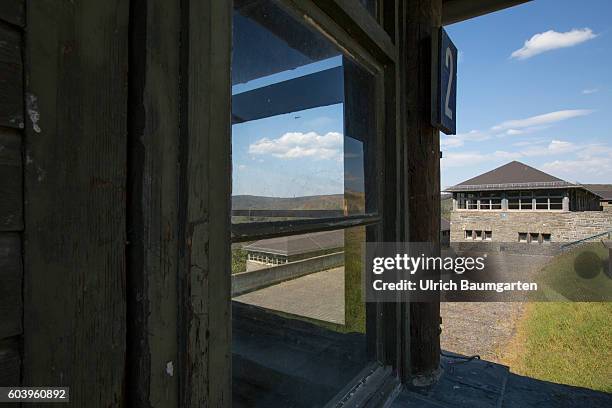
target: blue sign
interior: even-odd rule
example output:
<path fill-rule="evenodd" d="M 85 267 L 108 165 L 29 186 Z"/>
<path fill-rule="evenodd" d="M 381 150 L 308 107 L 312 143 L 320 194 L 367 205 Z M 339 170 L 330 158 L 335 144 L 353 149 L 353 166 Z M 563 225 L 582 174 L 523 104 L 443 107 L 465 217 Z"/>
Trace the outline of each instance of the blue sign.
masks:
<path fill-rule="evenodd" d="M 433 36 L 432 59 L 432 124 L 446 134 L 456 134 L 456 105 L 457 83 L 457 62 L 458 52 L 455 46 L 444 29 L 440 28 Z"/>

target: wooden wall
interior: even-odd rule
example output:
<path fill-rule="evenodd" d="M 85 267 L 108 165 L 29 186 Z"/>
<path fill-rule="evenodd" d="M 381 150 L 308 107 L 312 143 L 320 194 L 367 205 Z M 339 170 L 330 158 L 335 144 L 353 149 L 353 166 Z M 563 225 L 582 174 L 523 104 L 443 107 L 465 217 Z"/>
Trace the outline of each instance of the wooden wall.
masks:
<path fill-rule="evenodd" d="M 71 406 L 92 408 L 123 406 L 125 373 L 126 335 L 126 270 L 125 265 L 126 223 L 127 111 L 128 61 L 128 0 L 86 1 L 26 0 L 27 21 L 25 58 L 26 72 L 27 117 L 25 127 L 25 191 L 23 384 L 70 386 Z"/>
<path fill-rule="evenodd" d="M 0 3 L 0 386 L 20 385 L 20 379 L 23 305 L 22 298 L 23 264 L 22 259 L 23 206 L 23 171 L 22 156 L 24 118 L 23 87 L 23 60 L 22 56 L 24 16 L 24 5 L 22 0 L 11 0 Z"/>

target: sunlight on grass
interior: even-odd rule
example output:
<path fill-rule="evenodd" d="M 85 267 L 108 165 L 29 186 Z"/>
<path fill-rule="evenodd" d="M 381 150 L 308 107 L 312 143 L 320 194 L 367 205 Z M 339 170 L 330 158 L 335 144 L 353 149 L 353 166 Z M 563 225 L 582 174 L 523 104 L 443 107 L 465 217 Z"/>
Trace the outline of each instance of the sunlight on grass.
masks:
<path fill-rule="evenodd" d="M 584 387 L 612 393 L 612 303 L 529 303 L 519 324 L 517 337 L 510 348 L 510 356 L 504 363 L 508 364 L 511 370 L 517 374 L 548 381 Z"/>

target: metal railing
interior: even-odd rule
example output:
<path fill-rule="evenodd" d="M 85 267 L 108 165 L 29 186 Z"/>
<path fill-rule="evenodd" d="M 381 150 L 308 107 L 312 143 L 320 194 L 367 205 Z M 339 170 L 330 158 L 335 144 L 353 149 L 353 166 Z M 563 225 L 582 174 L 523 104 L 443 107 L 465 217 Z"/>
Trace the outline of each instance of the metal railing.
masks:
<path fill-rule="evenodd" d="M 612 239 L 612 230 L 610 230 L 605 232 L 596 234 L 582 239 L 565 244 L 561 245 L 561 251 L 565 251 L 569 249 L 586 243 L 598 238 L 603 237 L 607 235 L 608 239 Z"/>

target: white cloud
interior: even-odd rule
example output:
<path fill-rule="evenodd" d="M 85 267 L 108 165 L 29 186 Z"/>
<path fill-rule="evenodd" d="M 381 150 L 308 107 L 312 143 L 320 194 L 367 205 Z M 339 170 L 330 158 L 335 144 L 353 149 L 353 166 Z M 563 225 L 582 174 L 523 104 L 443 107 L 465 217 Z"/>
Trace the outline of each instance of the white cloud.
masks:
<path fill-rule="evenodd" d="M 477 130 L 473 130 L 469 132 L 453 135 L 445 135 L 441 137 L 441 147 L 448 149 L 459 147 L 463 146 L 466 141 L 482 141 L 487 140 L 491 138 L 491 136 L 485 133 L 481 132 Z"/>
<path fill-rule="evenodd" d="M 520 60 L 527 59 L 547 51 L 574 46 L 597 37 L 590 28 L 585 28 L 581 29 L 573 29 L 570 31 L 561 33 L 551 30 L 533 35 L 529 40 L 525 41 L 524 46 L 511 54 L 511 58 L 516 58 Z"/>
<path fill-rule="evenodd" d="M 599 89 L 597 88 L 588 88 L 590 89 L 586 89 L 582 90 L 582 94 L 586 95 L 595 93 L 599 91 Z"/>
<path fill-rule="evenodd" d="M 568 160 L 556 160 L 542 164 L 542 170 L 554 174 L 559 177 L 569 181 L 588 183 L 609 183 L 612 181 L 609 175 L 612 174 L 612 156 L 596 156 L 587 158 L 579 158 Z"/>
<path fill-rule="evenodd" d="M 315 132 L 301 133 L 303 132 L 289 132 L 276 139 L 262 138 L 249 146 L 249 153 L 255 155 L 270 155 L 284 159 L 291 159 L 309 157 L 316 159 L 337 160 L 341 160 L 342 156 L 343 134 L 336 132 L 331 132 L 321 135 Z"/>
<path fill-rule="evenodd" d="M 490 156 L 486 154 L 482 154 L 479 152 L 466 152 L 464 153 L 451 153 L 445 154 L 441 160 L 441 165 L 442 169 L 450 168 L 455 167 L 459 167 L 470 166 L 490 160 Z"/>
<path fill-rule="evenodd" d="M 587 115 L 593 112 L 592 110 L 580 109 L 576 109 L 572 110 L 564 110 L 551 112 L 522 119 L 510 120 L 501 123 L 491 128 L 494 131 L 506 131 L 506 133 L 510 135 L 515 134 L 520 134 L 542 129 L 546 125 L 576 117 Z"/>
<path fill-rule="evenodd" d="M 244 171 L 247 167 L 246 165 L 242 164 L 238 166 L 238 170 L 240 171 Z"/>

